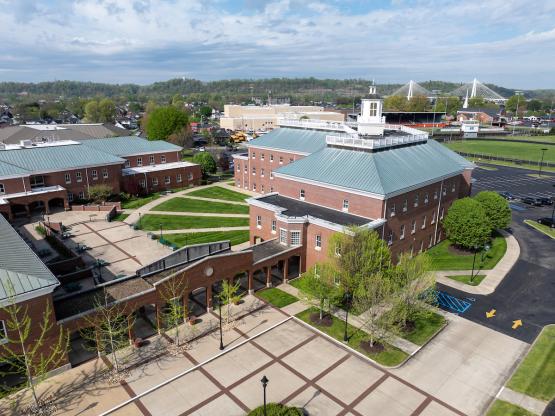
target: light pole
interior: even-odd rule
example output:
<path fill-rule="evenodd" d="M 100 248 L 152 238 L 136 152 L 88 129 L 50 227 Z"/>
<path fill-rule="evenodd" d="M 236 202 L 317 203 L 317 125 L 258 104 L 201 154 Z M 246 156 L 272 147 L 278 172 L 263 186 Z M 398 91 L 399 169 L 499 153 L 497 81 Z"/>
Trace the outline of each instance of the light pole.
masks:
<path fill-rule="evenodd" d="M 476 244 L 474 247 L 474 252 L 473 261 L 472 270 L 470 278 L 470 282 L 472 282 L 474 277 L 475 262 L 477 251 L 479 247 Z"/>
<path fill-rule="evenodd" d="M 438 96 L 437 98 L 437 93 L 434 101 L 433 118 L 432 131 L 431 135 L 432 137 L 434 136 L 435 124 L 436 113 L 437 101 L 439 98 Z"/>
<path fill-rule="evenodd" d="M 539 166 L 538 177 L 541 177 L 542 169 L 543 162 L 544 158 L 545 151 L 549 150 L 547 148 L 543 148 L 541 149 L 542 153 L 541 158 Z"/>
<path fill-rule="evenodd" d="M 517 104 L 515 114 L 518 120 L 518 111 L 520 95 L 522 94 L 522 91 L 515 91 L 515 95 L 517 96 Z M 514 137 L 515 133 L 516 124 L 513 124 L 513 130 L 512 134 Z"/>
<path fill-rule="evenodd" d="M 139 230 L 141 227 L 141 214 L 139 211 Z"/>
<path fill-rule="evenodd" d="M 220 340 L 220 344 L 219 349 L 222 350 L 224 349 L 223 341 L 222 324 L 221 302 L 221 301 L 222 300 L 218 299 L 219 317 L 219 322 Z"/>
<path fill-rule="evenodd" d="M 163 239 L 163 230 L 161 222 L 159 225 L 160 229 L 160 243 L 162 243 Z"/>
<path fill-rule="evenodd" d="M 263 388 L 263 412 L 264 416 L 267 416 L 266 403 L 266 388 L 269 381 L 267 377 L 264 375 L 261 381 Z"/>

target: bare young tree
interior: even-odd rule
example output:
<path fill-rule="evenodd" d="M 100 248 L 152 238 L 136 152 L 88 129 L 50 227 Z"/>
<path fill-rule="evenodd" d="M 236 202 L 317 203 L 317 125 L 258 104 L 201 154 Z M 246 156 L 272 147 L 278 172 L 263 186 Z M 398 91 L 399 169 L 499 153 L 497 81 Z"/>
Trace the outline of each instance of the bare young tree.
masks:
<path fill-rule="evenodd" d="M 174 330 L 174 345 L 177 347 L 181 346 L 180 331 L 179 327 L 187 320 L 188 314 L 188 308 L 184 299 L 187 293 L 188 285 L 187 281 L 175 277 L 169 279 L 162 284 L 161 291 L 162 298 L 166 303 L 166 305 L 162 315 L 166 330 Z"/>
<path fill-rule="evenodd" d="M 240 289 L 240 283 L 238 280 L 235 284 L 227 280 L 222 280 L 222 286 L 221 291 L 218 295 L 218 300 L 221 305 L 226 305 L 226 323 L 228 326 L 231 322 L 231 310 L 232 304 L 237 304 L 243 296 L 239 293 Z"/>
<path fill-rule="evenodd" d="M 55 322 L 55 318 L 50 301 L 45 299 L 44 311 L 38 323 L 30 316 L 28 306 L 16 303 L 13 287 L 10 282 L 7 293 L 11 293 L 6 304 L 0 308 L 0 312 L 4 319 L 6 332 L 4 336 L 6 341 L 0 345 L 0 356 L 7 365 L 8 371 L 0 371 L 0 376 L 16 375 L 24 377 L 27 386 L 32 394 L 34 406 L 30 409 L 30 413 L 45 413 L 42 408 L 49 406 L 38 398 L 36 388 L 39 383 L 45 379 L 50 371 L 66 362 L 69 343 L 69 334 Z"/>

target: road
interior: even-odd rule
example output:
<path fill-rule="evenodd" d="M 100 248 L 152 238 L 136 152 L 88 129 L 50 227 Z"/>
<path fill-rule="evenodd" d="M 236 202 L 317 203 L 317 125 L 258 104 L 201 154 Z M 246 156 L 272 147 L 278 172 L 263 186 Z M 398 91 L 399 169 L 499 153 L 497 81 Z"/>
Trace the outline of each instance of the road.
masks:
<path fill-rule="evenodd" d="M 461 316 L 526 342 L 532 342 L 544 325 L 555 323 L 555 241 L 523 223 L 524 219 L 536 219 L 543 216 L 551 216 L 551 207 L 528 207 L 516 202 L 517 210 L 513 209 L 512 231 L 520 246 L 521 254 L 518 261 L 493 294 L 486 296 L 472 295 L 438 284 L 439 289 L 461 299 L 472 299 L 472 306 Z M 516 194 L 531 193 L 546 193 L 554 190 L 555 176 L 546 181 L 542 180 L 534 183 L 522 182 L 522 178 L 533 172 L 519 169 L 502 168 L 496 171 L 488 171 L 477 169 L 474 176 L 477 180 L 473 192 L 478 192 L 484 189 L 509 191 Z M 486 311 L 496 310 L 495 317 L 486 318 Z M 522 326 L 512 329 L 515 320 L 522 320 Z M 506 180 L 492 181 L 492 176 L 504 176 Z"/>

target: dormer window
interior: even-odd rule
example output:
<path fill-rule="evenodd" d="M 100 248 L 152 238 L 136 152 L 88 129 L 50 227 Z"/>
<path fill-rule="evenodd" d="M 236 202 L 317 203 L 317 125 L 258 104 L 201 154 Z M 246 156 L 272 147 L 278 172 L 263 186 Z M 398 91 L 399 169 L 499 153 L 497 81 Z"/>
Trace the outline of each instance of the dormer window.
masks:
<path fill-rule="evenodd" d="M 370 116 L 373 117 L 377 116 L 377 102 L 370 102 L 369 105 Z"/>

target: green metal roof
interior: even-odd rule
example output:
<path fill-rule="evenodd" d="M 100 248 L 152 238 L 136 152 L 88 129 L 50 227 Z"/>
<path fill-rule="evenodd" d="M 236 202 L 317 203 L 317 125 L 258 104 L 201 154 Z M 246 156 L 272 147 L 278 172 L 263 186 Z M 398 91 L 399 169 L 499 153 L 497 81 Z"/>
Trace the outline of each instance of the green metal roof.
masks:
<path fill-rule="evenodd" d="M 325 137 L 332 133 L 324 131 L 305 129 L 281 127 L 250 141 L 247 146 L 269 148 L 308 154 L 316 152 L 326 146 Z"/>
<path fill-rule="evenodd" d="M 29 293 L 45 287 L 54 286 L 59 284 L 57 279 L 31 249 L 23 240 L 2 215 L 0 217 L 0 301 L 10 297 Z"/>
<path fill-rule="evenodd" d="M 162 140 L 154 140 L 150 141 L 134 136 L 125 136 L 123 137 L 118 137 L 86 140 L 81 141 L 83 145 L 93 149 L 101 151 L 117 156 L 125 156 L 155 152 L 170 151 L 179 151 L 183 148 Z"/>
<path fill-rule="evenodd" d="M 315 153 L 276 170 L 276 174 L 282 174 L 335 186 L 386 196 L 390 196 L 412 187 L 462 172 L 466 168 L 474 166 L 459 155 L 433 140 L 428 140 L 428 143 L 371 152 L 327 147 Z"/>
<path fill-rule="evenodd" d="M 27 171 L 26 173 L 55 171 L 88 166 L 109 164 L 124 163 L 124 160 L 116 156 L 79 144 L 67 144 L 69 145 L 47 146 L 0 151 L 0 161 L 12 165 L 16 166 Z"/>
<path fill-rule="evenodd" d="M 0 178 L 2 177 L 6 177 L 23 175 L 27 175 L 28 171 L 18 166 L 7 163 L 0 161 Z"/>

